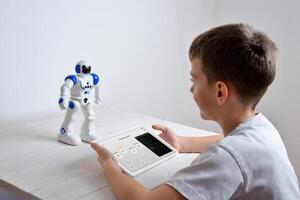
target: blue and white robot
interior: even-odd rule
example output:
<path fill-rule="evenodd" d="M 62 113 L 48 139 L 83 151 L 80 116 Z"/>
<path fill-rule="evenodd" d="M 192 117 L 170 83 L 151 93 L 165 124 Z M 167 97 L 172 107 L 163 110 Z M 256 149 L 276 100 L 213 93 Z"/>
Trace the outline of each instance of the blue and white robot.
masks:
<path fill-rule="evenodd" d="M 86 142 L 90 142 L 97 139 L 97 136 L 95 130 L 95 113 L 93 107 L 94 103 L 99 104 L 101 101 L 101 97 L 99 85 L 99 78 L 97 74 L 91 73 L 91 66 L 84 61 L 79 61 L 75 67 L 76 75 L 70 75 L 65 78 L 65 82 L 61 87 L 61 92 L 59 100 L 59 107 L 63 110 L 67 109 L 64 121 L 60 129 L 60 132 L 57 137 L 58 141 L 72 145 L 77 145 L 81 144 L 81 140 Z M 85 118 L 83 123 L 81 127 L 81 131 L 80 136 L 74 132 L 74 123 L 80 109 L 81 109 L 83 113 Z M 92 94 L 95 94 L 94 98 L 93 99 Z M 92 91 L 94 88 L 94 92 Z"/>

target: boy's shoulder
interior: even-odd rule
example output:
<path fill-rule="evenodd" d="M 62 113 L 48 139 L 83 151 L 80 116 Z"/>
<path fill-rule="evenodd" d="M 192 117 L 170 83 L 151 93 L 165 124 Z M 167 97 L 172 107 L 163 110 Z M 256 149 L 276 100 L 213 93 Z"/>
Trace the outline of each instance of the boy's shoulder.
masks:
<path fill-rule="evenodd" d="M 275 127 L 272 124 L 263 114 L 259 113 L 250 119 L 247 120 L 236 127 L 233 131 L 217 144 L 228 151 L 233 157 L 241 162 L 245 162 L 248 160 L 251 162 L 259 157 L 265 157 L 269 158 L 276 154 L 283 154 L 287 155 L 285 147 L 279 134 Z M 267 162 L 268 159 L 263 159 L 262 162 Z"/>
<path fill-rule="evenodd" d="M 266 190 L 262 191 L 260 195 L 266 197 L 265 195 L 270 195 L 269 191 L 280 191 L 278 197 L 288 196 L 292 197 L 299 196 L 299 188 L 296 175 L 292 166 L 289 160 L 287 152 L 279 133 L 269 120 L 263 114 L 259 114 L 251 119 L 239 125 L 232 133 L 215 145 L 221 147 L 230 153 L 239 166 L 243 175 L 245 186 L 251 190 L 250 193 L 254 195 L 257 194 L 256 188 L 257 184 L 263 184 Z M 290 189 L 282 189 L 287 185 L 291 185 Z"/>

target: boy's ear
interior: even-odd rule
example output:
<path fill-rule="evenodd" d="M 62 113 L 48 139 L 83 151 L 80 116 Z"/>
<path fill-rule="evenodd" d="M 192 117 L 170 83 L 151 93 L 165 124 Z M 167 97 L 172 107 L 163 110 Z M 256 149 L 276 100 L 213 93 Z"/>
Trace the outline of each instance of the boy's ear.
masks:
<path fill-rule="evenodd" d="M 216 84 L 216 93 L 217 101 L 219 105 L 223 105 L 227 100 L 228 96 L 228 88 L 225 82 L 221 81 L 217 81 Z"/>

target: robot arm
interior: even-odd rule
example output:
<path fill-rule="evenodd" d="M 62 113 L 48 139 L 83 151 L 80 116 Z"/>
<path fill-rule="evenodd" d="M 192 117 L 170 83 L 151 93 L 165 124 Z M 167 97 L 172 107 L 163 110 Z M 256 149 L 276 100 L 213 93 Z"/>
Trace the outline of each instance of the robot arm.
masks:
<path fill-rule="evenodd" d="M 91 73 L 91 75 L 93 78 L 93 84 L 95 88 L 95 103 L 98 104 L 102 101 L 102 94 L 100 90 L 100 83 L 99 83 L 100 81 L 99 76 L 97 74 Z"/>
<path fill-rule="evenodd" d="M 67 108 L 68 104 L 69 97 L 70 91 L 72 87 L 72 86 L 76 84 L 77 80 L 76 76 L 71 75 L 66 78 L 64 83 L 61 87 L 61 91 L 60 95 L 59 102 L 58 101 L 60 109 L 65 110 Z"/>
<path fill-rule="evenodd" d="M 98 86 L 97 84 L 95 87 L 95 103 L 98 104 L 102 101 L 102 94 L 100 88 L 99 84 Z"/>

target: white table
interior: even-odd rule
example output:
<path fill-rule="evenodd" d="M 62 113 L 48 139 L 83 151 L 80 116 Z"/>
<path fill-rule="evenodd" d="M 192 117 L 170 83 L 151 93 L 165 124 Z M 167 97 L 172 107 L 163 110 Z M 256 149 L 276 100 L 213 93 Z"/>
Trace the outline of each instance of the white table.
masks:
<path fill-rule="evenodd" d="M 71 146 L 55 141 L 64 116 L 64 111 L 48 114 L 10 121 L 0 121 L 0 186 L 21 196 L 27 199 L 79 199 L 83 200 L 102 199 L 108 200 L 115 199 L 106 181 L 101 167 L 98 163 L 96 154 L 90 147 L 89 143 L 83 143 L 79 146 Z M 181 135 L 210 135 L 210 132 L 189 127 L 147 116 L 123 112 L 107 106 L 96 106 L 96 122 L 97 134 L 106 137 L 119 131 L 138 125 L 143 124 L 150 128 L 152 124 L 161 123 L 170 127 L 177 133 Z M 149 188 L 153 188 L 166 181 L 175 172 L 179 169 L 189 165 L 198 154 L 179 154 L 178 156 L 134 178 Z M 78 132 L 82 121 L 82 115 L 78 119 Z"/>

